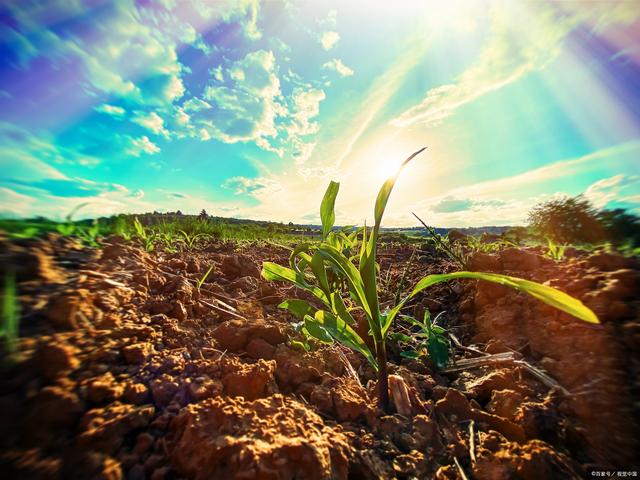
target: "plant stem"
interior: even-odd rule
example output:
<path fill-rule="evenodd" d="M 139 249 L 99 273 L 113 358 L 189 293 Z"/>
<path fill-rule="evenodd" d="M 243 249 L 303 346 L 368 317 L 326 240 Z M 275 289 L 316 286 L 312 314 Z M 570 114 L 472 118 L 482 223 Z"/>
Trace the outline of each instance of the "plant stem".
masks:
<path fill-rule="evenodd" d="M 389 401 L 388 376 L 387 363 L 386 348 L 385 341 L 380 341 L 377 346 L 378 377 L 378 400 L 380 409 L 385 413 L 389 413 L 390 408 Z"/>

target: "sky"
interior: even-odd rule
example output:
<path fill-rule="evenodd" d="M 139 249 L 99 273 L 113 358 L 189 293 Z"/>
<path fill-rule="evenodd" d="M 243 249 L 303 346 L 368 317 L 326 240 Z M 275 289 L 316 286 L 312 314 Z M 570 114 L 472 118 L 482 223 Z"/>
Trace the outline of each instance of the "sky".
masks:
<path fill-rule="evenodd" d="M 13 217 L 42 216 L 60 220 L 75 207 L 87 202 L 79 217 L 157 211 L 207 212 L 212 215 L 300 223 L 319 223 L 319 204 L 330 179 L 342 183 L 336 203 L 337 224 L 371 223 L 376 190 L 404 158 L 422 146 L 429 147 L 401 173 L 383 223 L 388 226 L 416 226 L 413 211 L 430 224 L 448 227 L 525 224 L 531 206 L 557 196 L 583 194 L 598 208 L 623 207 L 640 215 L 640 1 L 399 0 L 395 2 L 259 0 L 5 0 L 0 5 L 0 215 Z"/>

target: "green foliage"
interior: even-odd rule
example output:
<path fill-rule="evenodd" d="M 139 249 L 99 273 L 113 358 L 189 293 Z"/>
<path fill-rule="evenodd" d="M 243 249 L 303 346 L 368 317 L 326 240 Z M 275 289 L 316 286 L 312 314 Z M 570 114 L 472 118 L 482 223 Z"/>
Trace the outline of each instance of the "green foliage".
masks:
<path fill-rule="evenodd" d="M 440 314 L 432 321 L 429 311 L 425 311 L 424 318 L 422 322 L 410 316 L 401 316 L 405 320 L 419 328 L 419 332 L 412 337 L 401 338 L 400 340 L 412 344 L 413 348 L 402 352 L 401 356 L 408 358 L 418 359 L 424 357 L 429 358 L 434 365 L 439 369 L 445 368 L 449 362 L 451 346 L 450 342 L 443 327 L 437 325 L 437 321 L 441 314 Z"/>
<path fill-rule="evenodd" d="M 211 265 L 204 275 L 198 280 L 196 284 L 198 292 L 199 292 L 202 286 L 212 271 L 214 267 L 215 266 Z"/>
<path fill-rule="evenodd" d="M 321 205 L 321 218 L 323 222 L 323 240 L 317 244 L 303 243 L 294 248 L 289 259 L 289 268 L 269 261 L 263 263 L 262 277 L 270 281 L 286 281 L 311 294 L 322 307 L 318 308 L 302 299 L 287 300 L 280 305 L 299 319 L 303 324 L 305 339 L 312 338 L 320 342 L 336 341 L 349 348 L 362 354 L 378 374 L 378 392 L 380 405 L 384 411 L 388 409 L 388 383 L 386 365 L 386 341 L 390 326 L 405 304 L 423 290 L 438 283 L 455 279 L 479 279 L 504 285 L 527 293 L 544 302 L 587 322 L 598 323 L 598 319 L 593 312 L 576 299 L 558 290 L 538 283 L 504 275 L 464 271 L 445 274 L 430 275 L 420 280 L 409 294 L 390 309 L 381 312 L 377 290 L 377 280 L 376 247 L 382 219 L 389 197 L 399 173 L 422 149 L 409 157 L 396 175 L 388 179 L 382 186 L 376 199 L 374 211 L 375 223 L 372 231 L 362 228 L 359 255 L 350 257 L 332 243 L 331 231 L 336 216 L 328 208 L 332 208 L 340 186 L 331 181 Z M 444 363 L 444 343 L 442 339 L 443 331 L 435 330 L 429 325 L 427 335 L 427 351 L 430 337 L 432 354 L 440 365 Z M 355 324 L 354 311 L 364 316 L 376 351 L 371 350 L 354 328 Z M 299 342 L 303 348 L 309 343 Z"/>
<path fill-rule="evenodd" d="M 556 198 L 536 205 L 529 213 L 529 226 L 542 238 L 550 238 L 557 243 L 596 243 L 606 239 L 606 232 L 595 208 L 584 198 L 580 196 Z"/>
<path fill-rule="evenodd" d="M 5 349 L 10 355 L 15 353 L 17 349 L 17 344 L 19 328 L 19 305 L 18 301 L 15 276 L 13 272 L 7 271 L 5 274 L 3 294 L 2 297 L 2 317 L 0 325 L 0 336 L 5 344 Z"/>
<path fill-rule="evenodd" d="M 610 210 L 603 210 L 598 213 L 598 218 L 606 230 L 608 239 L 617 246 L 621 247 L 623 253 L 640 247 L 640 217 L 632 214 L 621 208 Z"/>
<path fill-rule="evenodd" d="M 40 233 L 40 229 L 36 227 L 27 227 L 22 230 L 18 232 L 11 232 L 10 235 L 11 238 L 20 239 L 28 239 L 36 237 Z"/>
<path fill-rule="evenodd" d="M 545 255 L 550 258 L 557 262 L 558 262 L 564 259 L 566 249 L 568 245 L 560 245 L 554 242 L 551 238 L 547 238 L 548 245 L 548 249 Z"/>

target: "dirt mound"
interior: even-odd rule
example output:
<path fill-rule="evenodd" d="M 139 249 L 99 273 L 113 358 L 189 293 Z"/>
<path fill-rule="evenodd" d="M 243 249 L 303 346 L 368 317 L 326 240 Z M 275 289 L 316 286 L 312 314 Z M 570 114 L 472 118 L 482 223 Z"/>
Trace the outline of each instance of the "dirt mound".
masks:
<path fill-rule="evenodd" d="M 188 407 L 175 419 L 171 427 L 169 447 L 173 453 L 171 457 L 179 473 L 195 479 L 224 478 L 269 479 L 289 479 L 298 478 L 321 479 L 330 478 L 347 479 L 349 446 L 346 437 L 337 429 L 327 427 L 318 415 L 300 403 L 277 394 L 266 398 L 249 402 L 239 398 L 213 398 Z"/>

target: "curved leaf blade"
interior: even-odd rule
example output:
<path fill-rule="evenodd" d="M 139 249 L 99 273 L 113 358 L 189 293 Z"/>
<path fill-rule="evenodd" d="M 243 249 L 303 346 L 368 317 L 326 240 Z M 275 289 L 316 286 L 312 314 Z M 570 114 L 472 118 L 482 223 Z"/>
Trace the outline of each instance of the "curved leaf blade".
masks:
<path fill-rule="evenodd" d="M 411 298 L 424 289 L 441 282 L 460 278 L 484 280 L 510 287 L 528 294 L 547 304 L 586 322 L 599 325 L 600 321 L 594 312 L 577 299 L 557 289 L 535 282 L 505 275 L 490 273 L 461 271 L 447 274 L 436 274 L 425 277 L 418 282 L 411 293 L 408 298 Z"/>
<path fill-rule="evenodd" d="M 334 225 L 335 219 L 335 210 L 334 212 L 335 200 L 339 190 L 340 184 L 336 182 L 331 181 L 323 197 L 320 209 L 320 214 L 322 226 L 323 238 L 324 240 Z"/>

